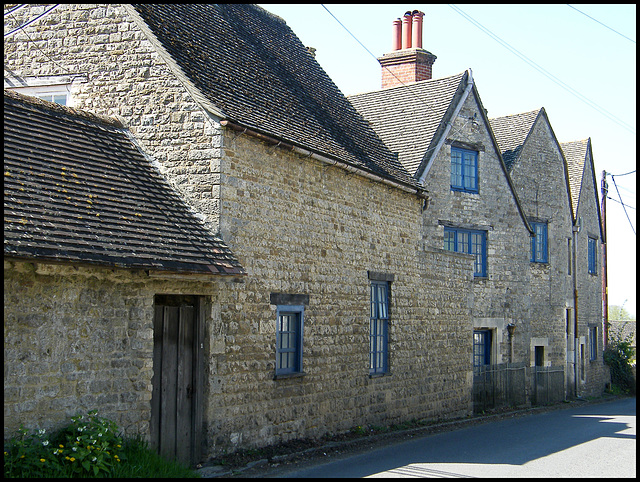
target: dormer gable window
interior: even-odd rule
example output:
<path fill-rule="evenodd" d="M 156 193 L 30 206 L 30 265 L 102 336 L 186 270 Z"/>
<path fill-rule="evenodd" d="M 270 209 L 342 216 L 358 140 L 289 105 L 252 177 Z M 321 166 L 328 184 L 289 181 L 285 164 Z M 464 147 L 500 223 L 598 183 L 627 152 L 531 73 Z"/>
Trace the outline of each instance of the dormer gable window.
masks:
<path fill-rule="evenodd" d="M 474 193 L 478 193 L 478 152 L 458 147 L 451 147 L 451 189 L 455 191 L 460 191 Z"/>

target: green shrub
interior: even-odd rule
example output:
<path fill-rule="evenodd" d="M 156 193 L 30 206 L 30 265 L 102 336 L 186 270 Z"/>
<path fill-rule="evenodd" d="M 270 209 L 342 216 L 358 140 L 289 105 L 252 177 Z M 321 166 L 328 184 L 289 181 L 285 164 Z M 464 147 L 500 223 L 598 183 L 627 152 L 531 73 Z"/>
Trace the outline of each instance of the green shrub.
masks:
<path fill-rule="evenodd" d="M 84 416 L 80 415 L 72 418 L 72 423 L 63 429 L 49 436 L 43 428 L 31 435 L 22 425 L 17 436 L 10 440 L 4 451 L 4 477 L 110 477 L 115 466 L 121 463 L 124 457 L 121 453 L 123 440 L 117 433 L 117 427 L 114 422 L 97 416 L 97 412 L 93 411 Z"/>
<path fill-rule="evenodd" d="M 636 386 L 632 370 L 632 362 L 635 358 L 635 351 L 632 345 L 632 335 L 622 336 L 621 333 L 610 333 L 610 339 L 603 353 L 604 362 L 610 367 L 611 376 L 612 392 L 636 394 Z"/>

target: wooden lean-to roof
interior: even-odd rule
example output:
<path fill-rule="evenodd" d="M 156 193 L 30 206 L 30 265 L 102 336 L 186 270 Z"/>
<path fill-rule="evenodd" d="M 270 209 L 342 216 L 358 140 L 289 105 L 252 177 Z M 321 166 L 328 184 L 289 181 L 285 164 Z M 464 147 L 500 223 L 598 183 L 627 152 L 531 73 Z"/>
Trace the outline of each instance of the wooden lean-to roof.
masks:
<path fill-rule="evenodd" d="M 223 240 L 212 235 L 134 143 L 117 121 L 4 90 L 4 256 L 48 261 L 73 262 L 162 271 L 238 275 L 245 271 Z"/>

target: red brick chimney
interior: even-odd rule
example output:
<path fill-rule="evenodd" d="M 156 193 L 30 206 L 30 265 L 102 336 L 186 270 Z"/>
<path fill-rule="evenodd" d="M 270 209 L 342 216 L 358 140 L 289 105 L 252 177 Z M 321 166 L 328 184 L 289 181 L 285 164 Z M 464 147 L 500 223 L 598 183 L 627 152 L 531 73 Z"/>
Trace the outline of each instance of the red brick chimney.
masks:
<path fill-rule="evenodd" d="M 422 48 L 423 12 L 415 10 L 411 12 L 406 12 L 401 20 L 399 19 L 393 21 L 392 41 L 392 51 L 384 55 L 378 59 L 382 67 L 382 88 L 386 88 L 431 79 L 432 75 L 432 66 L 437 57 Z"/>

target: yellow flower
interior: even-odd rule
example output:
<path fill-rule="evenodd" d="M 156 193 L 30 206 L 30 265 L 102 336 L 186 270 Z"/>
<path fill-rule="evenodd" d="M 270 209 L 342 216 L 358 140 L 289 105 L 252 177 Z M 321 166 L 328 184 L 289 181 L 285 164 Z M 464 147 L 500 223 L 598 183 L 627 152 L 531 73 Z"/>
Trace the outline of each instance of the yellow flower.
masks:
<path fill-rule="evenodd" d="M 44 463 L 46 461 L 44 460 L 46 459 L 42 458 L 41 457 L 40 462 Z"/>
<path fill-rule="evenodd" d="M 72 456 L 69 460 L 72 462 L 74 462 L 76 459 L 73 457 Z"/>
<path fill-rule="evenodd" d="M 59 446 L 60 448 L 64 448 L 64 445 L 60 444 Z"/>
<path fill-rule="evenodd" d="M 21 459 L 26 457 L 24 456 L 26 455 L 21 455 L 20 457 Z"/>
<path fill-rule="evenodd" d="M 68 460 L 70 459 L 69 456 L 66 456 L 65 459 Z"/>

